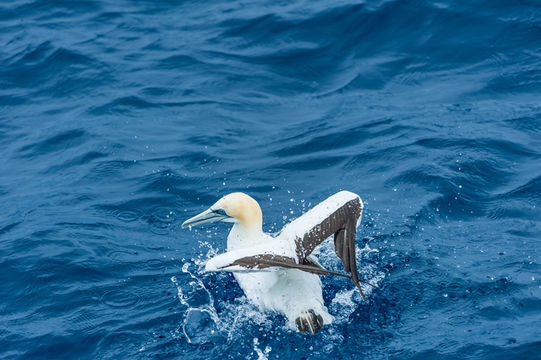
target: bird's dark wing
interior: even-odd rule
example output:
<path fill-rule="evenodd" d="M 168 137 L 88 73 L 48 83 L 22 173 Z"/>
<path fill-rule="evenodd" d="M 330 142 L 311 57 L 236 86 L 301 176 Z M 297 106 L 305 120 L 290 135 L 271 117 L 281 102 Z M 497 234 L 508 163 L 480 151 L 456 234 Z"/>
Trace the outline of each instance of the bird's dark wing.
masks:
<path fill-rule="evenodd" d="M 294 258 L 284 256 L 269 254 L 263 254 L 261 255 L 248 256 L 236 260 L 226 267 L 240 266 L 247 269 L 258 269 L 258 270 L 275 267 L 282 268 L 298 269 L 304 271 L 320 275 L 336 275 L 344 277 L 351 278 L 351 276 L 326 269 L 319 264 L 305 258 L 302 263 L 296 263 Z"/>
<path fill-rule="evenodd" d="M 351 279 L 364 297 L 358 276 L 355 252 L 356 228 L 362 214 L 363 204 L 359 196 L 352 193 L 343 191 L 332 196 L 286 226 L 280 235 L 293 241 L 298 263 L 302 263 L 313 251 L 317 246 L 332 235 L 334 235 L 335 252 L 341 260 L 346 272 L 351 273 Z"/>
<path fill-rule="evenodd" d="M 305 259 L 299 263 L 296 262 L 296 258 L 290 256 L 277 254 L 282 253 L 279 249 L 276 253 L 264 252 L 260 245 L 240 250 L 229 251 L 223 254 L 215 256 L 207 262 L 205 271 L 221 271 L 242 272 L 265 271 L 274 271 L 285 268 L 296 269 L 320 275 L 336 275 L 351 278 L 351 276 L 326 269 L 316 262 L 309 259 Z"/>

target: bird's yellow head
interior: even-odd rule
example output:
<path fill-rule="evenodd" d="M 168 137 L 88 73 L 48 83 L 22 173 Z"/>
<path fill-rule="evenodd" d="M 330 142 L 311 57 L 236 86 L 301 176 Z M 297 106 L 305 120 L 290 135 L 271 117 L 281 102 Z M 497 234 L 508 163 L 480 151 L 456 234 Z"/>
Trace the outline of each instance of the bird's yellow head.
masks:
<path fill-rule="evenodd" d="M 261 230 L 262 226 L 262 214 L 261 209 L 257 201 L 248 195 L 240 192 L 236 192 L 227 195 L 218 200 L 217 202 L 204 212 L 185 221 L 182 225 L 183 228 L 216 221 L 231 222 L 237 223 L 249 230 Z"/>

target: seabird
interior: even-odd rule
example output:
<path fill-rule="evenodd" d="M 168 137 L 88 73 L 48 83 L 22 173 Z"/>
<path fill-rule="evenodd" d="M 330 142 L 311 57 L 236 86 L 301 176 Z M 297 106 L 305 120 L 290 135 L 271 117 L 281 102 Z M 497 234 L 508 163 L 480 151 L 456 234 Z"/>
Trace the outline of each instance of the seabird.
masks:
<path fill-rule="evenodd" d="M 231 271 L 246 295 L 260 310 L 280 313 L 286 316 L 291 327 L 296 326 L 299 331 L 314 333 L 333 320 L 323 302 L 322 285 L 318 275 L 337 275 L 350 278 L 366 300 L 361 288 L 356 265 L 355 248 L 356 229 L 360 223 L 364 203 L 358 195 L 348 191 L 341 191 L 331 196 L 298 218 L 286 225 L 276 238 L 262 232 L 262 211 L 256 200 L 246 194 L 238 192 L 226 195 L 205 211 L 185 221 L 181 226 L 184 228 L 217 221 L 234 223 L 227 239 L 227 252 L 212 258 L 206 263 L 205 271 Z M 334 234 L 335 252 L 341 260 L 347 274 L 331 271 L 322 267 L 312 253 L 315 247 Z"/>

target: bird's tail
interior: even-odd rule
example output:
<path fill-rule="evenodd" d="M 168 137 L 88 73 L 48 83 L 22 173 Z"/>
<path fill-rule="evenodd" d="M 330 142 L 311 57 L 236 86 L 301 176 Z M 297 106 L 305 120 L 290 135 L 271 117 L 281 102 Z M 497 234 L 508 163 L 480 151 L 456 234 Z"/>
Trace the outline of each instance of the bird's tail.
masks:
<path fill-rule="evenodd" d="M 324 324 L 323 319 L 321 315 L 315 313 L 313 309 L 311 309 L 302 312 L 300 316 L 296 318 L 295 322 L 300 332 L 306 332 L 310 331 L 313 334 L 318 331 L 321 330 Z"/>

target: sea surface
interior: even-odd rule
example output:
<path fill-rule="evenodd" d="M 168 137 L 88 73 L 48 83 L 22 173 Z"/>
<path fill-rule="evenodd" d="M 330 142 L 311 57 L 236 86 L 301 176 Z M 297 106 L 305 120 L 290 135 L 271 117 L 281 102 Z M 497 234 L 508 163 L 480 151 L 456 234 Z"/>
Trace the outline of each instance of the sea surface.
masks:
<path fill-rule="evenodd" d="M 0 359 L 541 359 L 541 3 L 533 0 L 441 1 L 406 0 L 325 1 L 3 0 L 0 4 Z M 325 303 L 336 320 L 313 336 L 294 331 L 279 314 L 260 313 L 246 298 L 230 273 L 203 273 L 205 260 L 226 250 L 227 223 L 182 230 L 181 223 L 232 191 L 243 191 L 257 199 L 263 210 L 265 232 L 278 233 L 283 225 L 342 188 L 360 194 L 366 206 L 358 233 L 357 256 L 361 278 L 376 285 L 364 301 L 348 279 L 322 276 Z M 318 251 L 321 264 L 340 272 L 342 268 L 329 239 Z"/>

